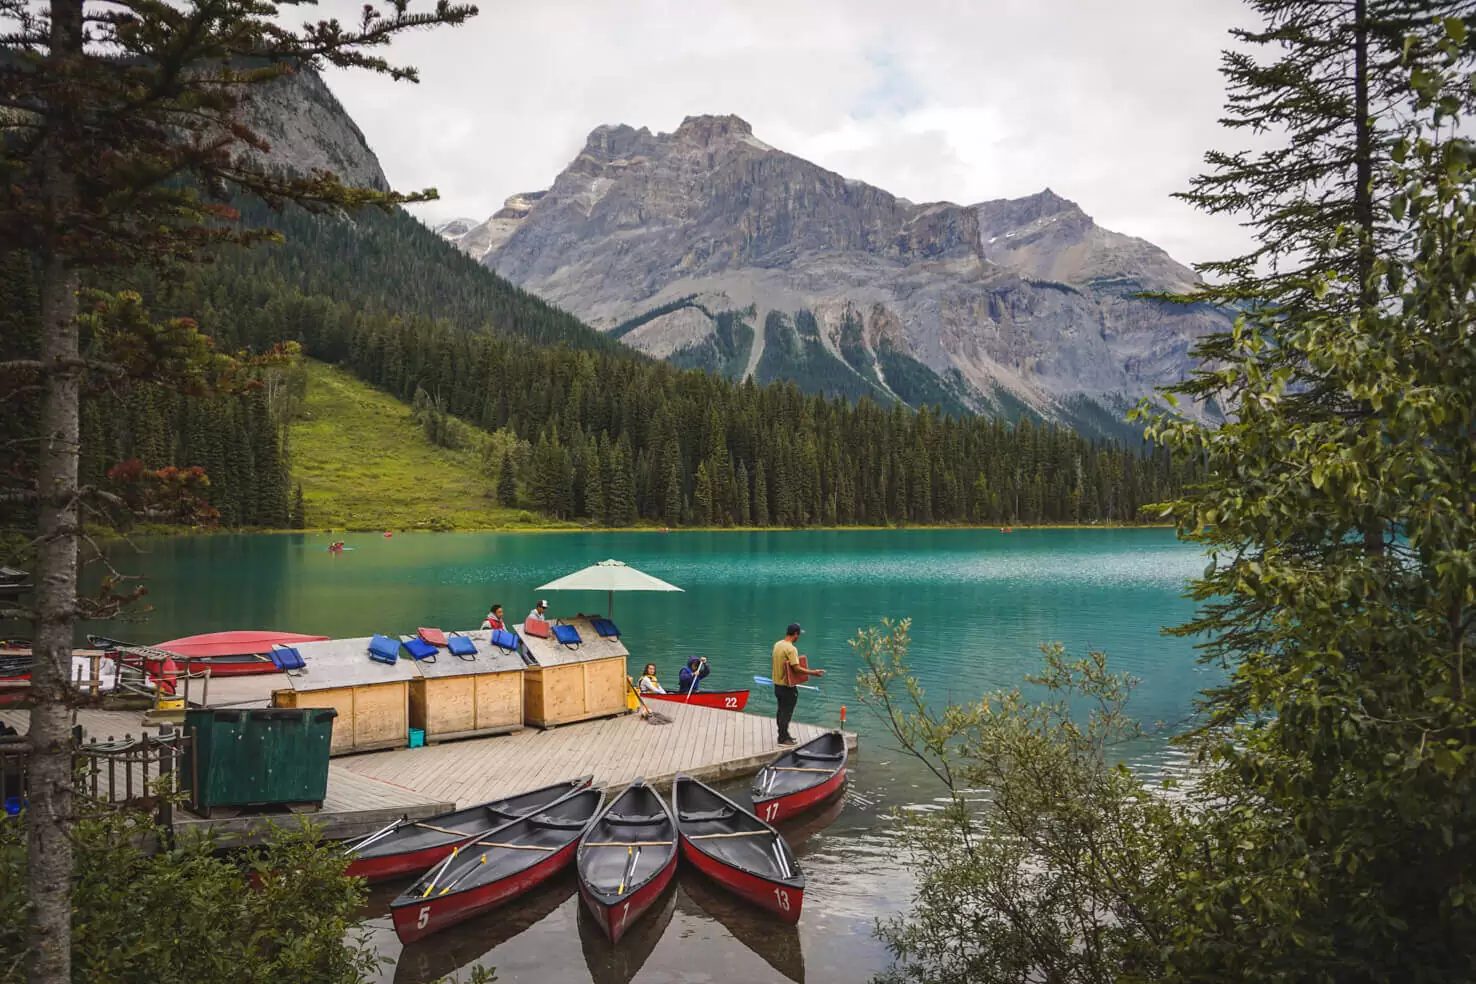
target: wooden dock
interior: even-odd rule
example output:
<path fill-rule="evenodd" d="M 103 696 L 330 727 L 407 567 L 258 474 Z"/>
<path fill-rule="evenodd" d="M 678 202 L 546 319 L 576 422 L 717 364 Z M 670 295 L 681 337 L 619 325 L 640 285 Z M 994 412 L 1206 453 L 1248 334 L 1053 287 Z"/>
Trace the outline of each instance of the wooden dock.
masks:
<path fill-rule="evenodd" d="M 326 838 L 347 838 L 370 832 L 403 815 L 416 819 L 590 773 L 601 788 L 616 789 L 639 777 L 664 788 L 679 772 L 710 781 L 750 775 L 778 754 L 774 723 L 770 717 L 663 701 L 653 709 L 673 720 L 670 725 L 654 725 L 632 714 L 572 724 L 549 730 L 526 729 L 514 734 L 337 757 L 330 764 L 326 798 L 321 811 L 300 815 L 321 826 Z M 274 813 L 245 813 L 230 819 L 205 819 L 177 810 L 175 828 L 252 838 L 260 833 L 267 819 L 284 826 L 298 816 L 283 809 Z M 91 740 L 142 733 L 140 712 L 80 710 L 76 719 Z M 23 732 L 29 727 L 28 712 L 21 710 L 0 711 L 0 719 Z M 794 722 L 790 730 L 803 742 L 826 731 L 822 727 Z M 848 746 L 856 748 L 856 735 L 847 733 Z"/>

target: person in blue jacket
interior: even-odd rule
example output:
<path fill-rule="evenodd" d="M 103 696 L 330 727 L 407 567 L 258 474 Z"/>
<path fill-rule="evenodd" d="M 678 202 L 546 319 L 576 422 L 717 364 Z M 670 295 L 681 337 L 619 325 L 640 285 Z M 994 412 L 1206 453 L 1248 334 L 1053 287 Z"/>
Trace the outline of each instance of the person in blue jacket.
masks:
<path fill-rule="evenodd" d="M 705 657 L 692 656 L 687 660 L 687 665 L 680 670 L 679 677 L 679 693 L 684 694 L 700 691 L 701 680 L 709 674 L 710 670 Z"/>

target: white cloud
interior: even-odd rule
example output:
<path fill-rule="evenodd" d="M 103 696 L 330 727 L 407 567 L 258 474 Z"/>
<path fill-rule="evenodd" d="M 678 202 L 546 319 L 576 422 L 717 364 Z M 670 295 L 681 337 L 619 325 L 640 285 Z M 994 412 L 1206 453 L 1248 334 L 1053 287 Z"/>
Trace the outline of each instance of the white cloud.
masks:
<path fill-rule="evenodd" d="M 547 187 L 597 124 L 622 122 L 669 132 L 688 114 L 737 113 L 769 144 L 915 201 L 975 201 L 1033 193 L 1046 186 L 1076 201 L 1107 228 L 1151 239 L 1184 261 L 1202 261 L 1241 251 L 1247 239 L 1232 220 L 1202 216 L 1168 196 L 1185 189 L 1206 148 L 1235 145 L 1216 123 L 1224 95 L 1217 62 L 1229 26 L 1251 15 L 1241 0 L 807 0 L 635 0 L 605 4 L 587 0 L 515 0 L 491 7 L 464 28 L 420 33 L 396 45 L 391 57 L 419 66 L 423 83 L 416 87 L 350 73 L 332 72 L 329 81 L 359 123 L 396 188 L 438 187 L 443 201 L 426 207 L 427 218 L 486 217 L 510 194 Z"/>

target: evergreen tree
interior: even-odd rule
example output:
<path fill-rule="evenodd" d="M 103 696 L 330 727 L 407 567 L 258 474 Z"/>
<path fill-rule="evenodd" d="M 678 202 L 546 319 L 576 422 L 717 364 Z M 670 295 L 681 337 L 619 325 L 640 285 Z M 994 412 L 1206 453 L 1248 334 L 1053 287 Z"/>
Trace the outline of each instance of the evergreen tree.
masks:
<path fill-rule="evenodd" d="M 665 497 L 662 507 L 662 518 L 670 524 L 679 524 L 683 519 L 683 493 L 679 461 L 674 457 L 668 457 L 665 487 Z"/>
<path fill-rule="evenodd" d="M 707 461 L 699 464 L 694 486 L 693 503 L 694 521 L 699 525 L 713 525 L 715 501 L 712 478 Z"/>
<path fill-rule="evenodd" d="M 304 495 L 302 486 L 299 482 L 295 489 L 289 527 L 296 529 L 306 529 L 306 511 Z"/>
<path fill-rule="evenodd" d="M 497 492 L 497 502 L 506 507 L 515 507 L 517 503 L 517 485 L 514 461 L 510 452 L 504 452 L 498 469 Z"/>
<path fill-rule="evenodd" d="M 753 506 L 753 520 L 755 525 L 765 527 L 770 525 L 769 500 L 764 462 L 761 457 L 756 463 L 755 468 Z"/>
<path fill-rule="evenodd" d="M 603 522 L 607 512 L 605 471 L 609 457 L 608 443 L 602 433 L 596 441 L 590 443 L 587 458 L 588 463 L 585 481 L 585 513 L 596 522 Z"/>
<path fill-rule="evenodd" d="M 751 510 L 748 474 L 746 465 L 740 462 L 737 468 L 735 479 L 737 502 L 735 521 L 742 526 L 751 526 Z"/>
<path fill-rule="evenodd" d="M 631 525 L 637 516 L 635 497 L 634 479 L 629 442 L 623 433 L 614 445 L 606 489 L 606 525 L 619 528 Z"/>

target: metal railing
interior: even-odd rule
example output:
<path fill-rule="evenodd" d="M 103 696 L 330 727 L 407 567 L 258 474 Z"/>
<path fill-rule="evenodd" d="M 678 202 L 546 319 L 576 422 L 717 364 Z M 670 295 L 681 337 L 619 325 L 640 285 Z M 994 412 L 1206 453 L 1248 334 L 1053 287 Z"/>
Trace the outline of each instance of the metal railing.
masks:
<path fill-rule="evenodd" d="M 180 794 L 179 771 L 187 738 L 183 729 L 165 723 L 155 735 L 146 733 L 86 741 L 74 738 L 75 794 L 95 806 L 135 809 L 153 814 L 160 825 L 167 828 L 172 824 L 174 799 Z M 28 751 L 24 738 L 0 739 L 0 793 L 8 813 L 26 803 Z"/>

